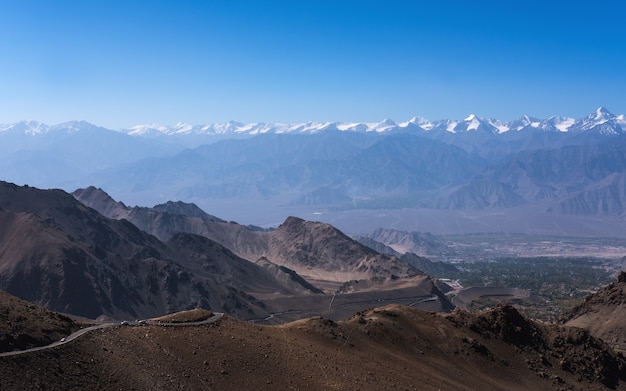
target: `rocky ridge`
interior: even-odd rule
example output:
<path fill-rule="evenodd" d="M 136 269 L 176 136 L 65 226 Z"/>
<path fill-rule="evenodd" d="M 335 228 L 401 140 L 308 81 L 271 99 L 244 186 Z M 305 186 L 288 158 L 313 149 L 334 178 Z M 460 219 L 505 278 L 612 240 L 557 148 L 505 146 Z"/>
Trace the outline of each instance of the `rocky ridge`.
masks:
<path fill-rule="evenodd" d="M 126 207 L 119 213 L 120 205 L 100 189 L 90 188 L 76 190 L 73 194 L 78 200 L 112 218 L 125 218 L 143 230 L 164 239 L 178 232 L 188 232 L 204 236 L 220 243 L 241 257 L 254 262 L 263 257 L 273 263 L 293 270 L 306 279 L 335 281 L 340 282 L 356 279 L 364 279 L 394 275 L 402 277 L 420 274 L 420 270 L 394 256 L 383 255 L 359 243 L 328 224 L 308 221 L 295 217 L 289 217 L 275 230 L 258 230 L 232 222 L 226 222 L 209 215 L 192 216 L 164 211 L 159 206 L 152 208 Z"/>
<path fill-rule="evenodd" d="M 268 314 L 263 304 L 253 296 L 255 292 L 273 292 L 283 294 L 305 294 L 311 291 L 293 279 L 284 279 L 282 284 L 267 269 L 240 258 L 219 244 L 204 237 L 186 233 L 179 233 L 164 242 L 142 231 L 126 220 L 109 219 L 79 202 L 72 196 L 60 190 L 42 190 L 0 182 L 0 288 L 26 300 L 57 311 L 93 318 L 103 315 L 119 319 L 135 319 L 160 315 L 170 312 L 198 307 L 221 310 L 243 318 L 259 317 Z"/>
<path fill-rule="evenodd" d="M 563 316 L 561 322 L 566 325 L 578 327 L 588 330 L 590 334 L 605 341 L 618 351 L 626 354 L 626 272 L 621 272 L 616 281 L 601 289 L 595 293 L 585 298 L 584 302 L 574 308 L 568 313 Z"/>

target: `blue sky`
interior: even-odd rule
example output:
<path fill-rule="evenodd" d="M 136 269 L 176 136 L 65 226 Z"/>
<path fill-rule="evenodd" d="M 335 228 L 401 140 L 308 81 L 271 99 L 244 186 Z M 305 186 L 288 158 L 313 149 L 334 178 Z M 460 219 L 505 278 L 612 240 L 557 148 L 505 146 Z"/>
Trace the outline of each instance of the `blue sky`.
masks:
<path fill-rule="evenodd" d="M 474 112 L 477 116 L 513 120 L 525 114 L 541 118 L 556 115 L 583 117 L 602 105 L 617 114 L 626 113 L 626 5 L 618 0 L 569 2 L 545 1 L 222 1 L 66 1 L 7 0 L 0 3 L 0 124 L 32 118 L 50 124 L 71 120 L 83 120 L 116 129 L 143 123 L 174 124 L 179 121 L 198 124 L 235 120 L 243 122 L 379 121 L 387 117 L 401 122 L 417 115 L 433 120 L 445 118 L 460 119 Z"/>

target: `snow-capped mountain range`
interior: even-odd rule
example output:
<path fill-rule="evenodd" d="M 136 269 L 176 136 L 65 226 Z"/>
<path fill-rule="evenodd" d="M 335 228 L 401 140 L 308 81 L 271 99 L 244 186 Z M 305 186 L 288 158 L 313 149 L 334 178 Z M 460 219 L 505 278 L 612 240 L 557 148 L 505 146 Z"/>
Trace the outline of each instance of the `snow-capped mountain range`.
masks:
<path fill-rule="evenodd" d="M 484 131 L 495 134 L 530 129 L 559 132 L 596 130 L 603 134 L 621 134 L 626 132 L 626 118 L 623 114 L 616 116 L 602 106 L 593 113 L 582 119 L 555 116 L 543 120 L 532 118 L 526 115 L 517 120 L 507 122 L 502 120 L 481 118 L 473 114 L 462 120 L 445 120 L 431 121 L 422 117 L 414 117 L 404 122 L 395 122 L 389 118 L 377 123 L 355 122 L 311 122 L 291 124 L 283 123 L 255 123 L 245 124 L 233 121 L 221 124 L 215 124 L 195 126 L 184 123 L 179 123 L 171 127 L 159 125 L 138 125 L 124 131 L 132 135 L 139 135 L 208 134 L 221 135 L 230 133 L 253 135 L 267 133 L 281 134 L 286 133 L 314 133 L 326 130 L 332 130 L 362 132 L 376 132 L 380 133 L 407 130 L 425 131 L 429 132 L 442 131 L 453 133 L 460 133 L 472 131 Z"/>
<path fill-rule="evenodd" d="M 442 132 L 451 133 L 484 132 L 495 134 L 533 130 L 548 132 L 586 132 L 591 131 L 606 135 L 626 134 L 626 118 L 624 114 L 614 115 L 604 107 L 600 107 L 596 111 L 581 119 L 556 116 L 545 119 L 536 119 L 526 115 L 514 121 L 481 118 L 473 114 L 462 120 L 445 120 L 431 121 L 422 117 L 414 117 L 404 122 L 397 122 L 387 119 L 377 123 L 357 122 L 317 122 L 293 123 L 252 123 L 246 124 L 234 121 L 203 125 L 193 125 L 181 122 L 173 126 L 153 124 L 138 125 L 118 131 L 134 136 L 190 135 L 249 136 L 261 134 L 283 134 L 316 133 L 328 130 L 334 130 L 350 132 L 367 132 L 386 133 L 404 131 Z M 0 133 L 23 133 L 33 135 L 43 134 L 56 131 L 72 132 L 100 128 L 85 121 L 73 121 L 50 126 L 33 120 L 11 124 L 0 124 Z"/>
<path fill-rule="evenodd" d="M 311 218 L 346 219 L 344 227 L 351 232 L 362 232 L 364 221 L 373 221 L 373 210 L 384 209 L 389 222 L 401 221 L 413 230 L 418 216 L 404 211 L 425 212 L 423 221 L 433 221 L 422 230 L 440 229 L 441 233 L 495 231 L 562 234 L 623 236 L 626 230 L 626 121 L 623 115 L 616 116 L 603 107 L 583 118 L 554 117 L 538 119 L 527 116 L 509 122 L 470 115 L 463 119 L 432 121 L 418 117 L 402 122 L 387 120 L 376 123 L 307 122 L 299 124 L 228 123 L 198 126 L 179 124 L 175 126 L 143 125 L 124 130 L 110 130 L 80 120 L 50 126 L 33 120 L 0 126 L 0 180 L 44 188 L 61 188 L 69 191 L 93 185 L 136 205 L 152 205 L 170 200 L 193 202 L 206 210 L 251 224 L 270 227 L 292 214 L 310 213 Z M 464 226 L 453 211 L 463 211 L 475 216 Z"/>

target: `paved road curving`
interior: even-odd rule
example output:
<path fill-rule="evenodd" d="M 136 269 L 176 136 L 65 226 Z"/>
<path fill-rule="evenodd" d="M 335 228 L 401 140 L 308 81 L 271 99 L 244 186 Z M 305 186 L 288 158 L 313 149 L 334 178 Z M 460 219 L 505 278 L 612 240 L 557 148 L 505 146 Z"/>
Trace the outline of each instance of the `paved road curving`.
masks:
<path fill-rule="evenodd" d="M 6 352 L 0 353 L 0 357 L 14 356 L 16 355 L 29 353 L 52 348 L 68 343 L 85 334 L 92 331 L 117 326 L 121 326 L 121 322 L 112 322 L 110 323 L 105 323 L 88 327 L 77 331 L 59 341 L 56 341 L 48 345 L 22 350 Z M 215 314 L 211 317 L 202 321 L 181 323 L 182 322 L 162 322 L 149 320 L 126 322 L 122 324 L 130 326 L 153 325 L 167 327 L 172 327 L 195 326 L 213 323 L 222 318 L 223 313 L 213 313 Z"/>

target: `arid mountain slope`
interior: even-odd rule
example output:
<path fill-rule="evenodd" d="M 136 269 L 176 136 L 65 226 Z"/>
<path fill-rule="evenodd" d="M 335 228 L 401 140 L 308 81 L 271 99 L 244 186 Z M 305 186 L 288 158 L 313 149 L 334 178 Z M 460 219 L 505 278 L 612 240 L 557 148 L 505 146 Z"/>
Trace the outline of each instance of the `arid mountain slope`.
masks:
<path fill-rule="evenodd" d="M 626 272 L 622 272 L 619 276 L 617 281 L 605 287 L 594 294 L 587 297 L 583 303 L 576 307 L 569 313 L 564 316 L 563 321 L 564 325 L 580 327 L 587 330 L 593 335 L 604 340 L 616 350 L 626 353 Z"/>
<path fill-rule="evenodd" d="M 225 317 L 213 324 L 189 327 L 121 326 L 90 334 L 62 346 L 21 356 L 0 358 L 0 389 L 44 389 L 52 390 L 97 389 L 141 389 L 160 390 L 183 389 L 232 390 L 373 390 L 381 389 L 432 390 L 620 390 L 626 389 L 623 360 L 600 342 L 579 329 L 540 326 L 522 318 L 512 307 L 503 307 L 478 315 L 471 315 L 461 312 L 446 316 L 398 306 L 388 306 L 358 313 L 348 321 L 335 322 L 318 317 L 278 326 L 262 326 Z"/>
<path fill-rule="evenodd" d="M 0 290 L 0 353 L 9 351 L 22 350 L 34 347 L 47 345 L 78 330 L 79 326 L 76 322 L 67 317 L 27 302 Z"/>
<path fill-rule="evenodd" d="M 177 213 L 186 208 L 170 209 L 166 212 L 159 206 L 153 208 L 125 207 L 125 213 L 120 213 L 119 209 L 122 204 L 115 201 L 100 189 L 89 188 L 76 190 L 73 194 L 78 200 L 112 218 L 125 218 L 143 230 L 165 240 L 178 232 L 189 232 L 207 237 L 225 246 L 241 257 L 254 262 L 263 257 L 276 264 L 293 270 L 306 279 L 342 282 L 357 279 L 368 279 L 374 277 L 387 277 L 394 275 L 402 277 L 420 274 L 420 270 L 394 256 L 382 255 L 350 238 L 329 224 L 307 221 L 291 216 L 275 230 L 265 231 L 252 229 L 233 222 L 226 222 L 209 215 L 203 216 L 196 212 L 192 215 Z"/>
<path fill-rule="evenodd" d="M 253 296 L 255 292 L 287 294 L 304 293 L 308 288 L 300 286 L 293 280 L 284 285 L 264 268 L 240 258 L 222 246 L 206 238 L 190 234 L 178 234 L 165 243 L 137 228 L 126 220 L 111 220 L 82 204 L 70 195 L 60 190 L 42 190 L 0 182 L 0 288 L 31 302 L 59 311 L 92 318 L 104 315 L 116 318 L 143 318 L 196 307 L 202 307 L 226 312 L 242 318 L 254 318 L 268 314 L 261 303 Z"/>
<path fill-rule="evenodd" d="M 345 281 L 359 279 L 368 279 L 374 277 L 387 277 L 392 275 L 404 277 L 423 273 L 405 262 L 395 257 L 380 254 L 350 238 L 332 226 L 327 224 L 307 221 L 294 217 L 290 217 L 274 231 L 259 234 L 269 238 L 266 257 L 275 262 L 293 269 L 306 278 L 318 280 Z"/>
<path fill-rule="evenodd" d="M 165 243 L 173 249 L 179 262 L 191 276 L 210 276 L 215 290 L 220 285 L 227 287 L 236 295 L 237 291 L 253 294 L 291 295 L 314 293 L 320 293 L 320 291 L 306 282 L 295 273 L 289 269 L 277 267 L 273 268 L 269 262 L 261 263 L 253 263 L 240 258 L 218 243 L 201 236 L 187 233 L 179 233 Z M 218 302 L 210 308 L 219 308 Z M 225 297 L 218 297 L 220 301 Z"/>

